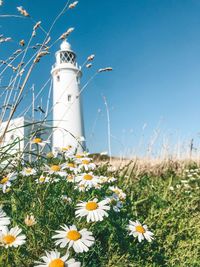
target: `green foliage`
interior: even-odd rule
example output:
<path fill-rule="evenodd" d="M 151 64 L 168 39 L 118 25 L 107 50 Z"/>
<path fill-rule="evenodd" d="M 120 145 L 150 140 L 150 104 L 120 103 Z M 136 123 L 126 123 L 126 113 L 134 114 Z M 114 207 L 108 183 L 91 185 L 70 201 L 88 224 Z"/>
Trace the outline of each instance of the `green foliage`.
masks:
<path fill-rule="evenodd" d="M 17 161 L 13 167 L 1 171 L 2 178 L 7 172 L 18 171 L 18 176 L 7 193 L 0 192 L 0 203 L 12 222 L 11 226 L 19 226 L 27 238 L 27 242 L 18 248 L 0 249 L 0 266 L 12 267 L 21 266 L 34 267 L 34 262 L 40 260 L 45 250 L 53 250 L 55 247 L 52 237 L 62 224 L 70 225 L 74 224 L 79 228 L 86 228 L 92 232 L 96 241 L 87 253 L 75 254 L 72 249 L 69 254 L 78 260 L 86 267 L 116 267 L 127 266 L 131 267 L 160 266 L 170 266 L 193 267 L 200 266 L 199 255 L 200 240 L 199 191 L 199 178 L 198 174 L 192 181 L 184 177 L 184 173 L 180 176 L 173 170 L 163 172 L 159 177 L 145 173 L 136 173 L 134 168 L 129 175 L 127 170 L 110 172 L 107 164 L 99 165 L 95 171 L 96 175 L 113 176 L 118 178 L 117 184 L 127 195 L 126 201 L 119 213 L 109 210 L 109 217 L 100 222 L 92 223 L 87 223 L 85 218 L 79 219 L 75 218 L 75 206 L 80 201 L 87 201 L 97 197 L 100 201 L 110 194 L 107 184 L 101 189 L 93 189 L 86 192 L 80 192 L 75 188 L 73 183 L 66 182 L 66 178 L 62 178 L 56 183 L 52 182 L 41 184 L 36 183 L 36 179 L 42 174 L 45 165 L 62 163 L 65 158 L 49 159 L 39 156 L 29 165 L 37 170 L 37 175 L 23 176 L 20 172 L 23 167 L 22 161 Z M 146 241 L 139 243 L 137 239 L 128 235 L 127 225 L 130 219 L 137 220 L 148 225 L 149 229 L 154 233 L 155 239 L 151 244 Z M 38 223 L 30 227 L 25 224 L 24 220 L 27 214 L 33 214 Z M 71 203 L 63 202 L 62 195 L 66 195 L 72 199 Z M 180 180 L 187 179 L 186 187 Z M 66 248 L 59 250 L 65 254 Z M 53 174 L 54 180 L 58 177 Z"/>

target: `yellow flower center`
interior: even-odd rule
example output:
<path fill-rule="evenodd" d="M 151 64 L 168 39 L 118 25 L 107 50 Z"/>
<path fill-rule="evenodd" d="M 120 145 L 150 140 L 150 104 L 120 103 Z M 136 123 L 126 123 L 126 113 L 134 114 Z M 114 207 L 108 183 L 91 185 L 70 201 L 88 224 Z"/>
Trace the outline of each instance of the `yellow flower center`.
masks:
<path fill-rule="evenodd" d="M 51 170 L 57 172 L 61 170 L 61 167 L 58 165 L 52 165 L 51 168 Z"/>
<path fill-rule="evenodd" d="M 97 209 L 98 208 L 98 204 L 95 202 L 91 202 L 93 201 L 89 202 L 86 204 L 86 208 L 88 211 L 92 211 Z"/>
<path fill-rule="evenodd" d="M 144 234 L 146 232 L 143 226 L 139 225 L 137 226 L 136 227 L 136 231 L 142 234 Z"/>
<path fill-rule="evenodd" d="M 35 138 L 34 140 L 33 138 L 33 143 L 37 144 L 42 142 L 42 139 L 40 138 Z"/>
<path fill-rule="evenodd" d="M 3 243 L 8 245 L 13 243 L 16 239 L 17 238 L 12 235 L 7 235 L 3 237 Z"/>
<path fill-rule="evenodd" d="M 92 180 L 93 178 L 93 176 L 88 174 L 84 175 L 83 179 L 84 177 L 84 180 Z"/>
<path fill-rule="evenodd" d="M 67 234 L 67 238 L 73 241 L 76 241 L 80 239 L 81 237 L 81 235 L 78 231 L 74 230 L 70 230 Z"/>
<path fill-rule="evenodd" d="M 70 167 L 74 168 L 75 166 L 75 164 L 73 163 L 68 163 L 67 166 Z"/>
<path fill-rule="evenodd" d="M 90 162 L 89 160 L 82 160 L 82 164 L 88 165 Z"/>
<path fill-rule="evenodd" d="M 0 184 L 4 184 L 10 179 L 7 177 L 6 177 L 2 178 L 2 180 L 0 182 Z"/>
<path fill-rule="evenodd" d="M 32 172 L 32 169 L 30 168 L 28 168 L 24 171 L 29 174 Z"/>
<path fill-rule="evenodd" d="M 78 159 L 82 158 L 83 156 L 79 154 L 78 153 L 75 157 Z"/>
<path fill-rule="evenodd" d="M 64 267 L 65 265 L 64 261 L 63 260 L 59 258 L 60 259 L 56 259 L 52 260 L 48 267 Z"/>
<path fill-rule="evenodd" d="M 74 179 L 72 175 L 68 175 L 67 178 L 67 180 L 72 181 Z"/>
<path fill-rule="evenodd" d="M 40 177 L 39 180 L 41 182 L 45 182 L 45 177 Z"/>
<path fill-rule="evenodd" d="M 64 147 L 63 146 L 62 151 L 67 151 L 73 147 L 71 146 L 66 146 L 68 147 Z"/>

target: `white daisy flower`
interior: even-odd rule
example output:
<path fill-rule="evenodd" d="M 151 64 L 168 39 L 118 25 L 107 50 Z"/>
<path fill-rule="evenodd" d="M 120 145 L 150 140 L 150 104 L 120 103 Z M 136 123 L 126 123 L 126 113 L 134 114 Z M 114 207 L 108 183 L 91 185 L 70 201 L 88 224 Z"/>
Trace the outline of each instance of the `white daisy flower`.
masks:
<path fill-rule="evenodd" d="M 82 159 L 83 159 L 89 156 L 89 153 L 87 152 L 82 152 L 84 153 L 79 153 L 74 155 L 74 159 L 76 163 L 80 164 Z"/>
<path fill-rule="evenodd" d="M 24 244 L 26 241 L 25 242 L 26 236 L 24 235 L 20 235 L 20 234 L 22 230 L 17 226 L 15 227 L 10 229 L 10 230 L 6 227 L 1 230 L 0 233 L 0 246 L 4 246 L 5 248 L 12 247 L 17 247 Z"/>
<path fill-rule="evenodd" d="M 123 206 L 122 200 L 121 202 L 118 196 L 119 195 L 113 194 L 112 196 L 108 198 L 111 206 L 115 212 L 120 212 L 120 210 Z"/>
<path fill-rule="evenodd" d="M 102 184 L 98 184 L 93 187 L 96 189 L 101 189 L 102 188 Z"/>
<path fill-rule="evenodd" d="M 63 164 L 62 163 L 62 168 L 63 170 L 67 170 L 72 172 L 77 173 L 78 169 L 77 171 L 77 165 L 75 163 L 71 162 L 67 162 Z"/>
<path fill-rule="evenodd" d="M 60 252 L 59 252 L 56 250 L 48 252 L 46 251 L 45 253 L 46 255 L 40 258 L 44 261 L 42 262 L 36 262 L 37 266 L 36 264 L 35 267 L 79 267 L 81 266 L 80 262 L 77 262 L 73 259 L 67 259 L 69 258 L 69 254 L 67 253 L 63 256 L 61 258 Z"/>
<path fill-rule="evenodd" d="M 70 174 L 66 176 L 66 178 L 67 182 L 71 183 L 75 183 L 75 176 L 72 174 Z"/>
<path fill-rule="evenodd" d="M 34 216 L 35 215 L 27 215 L 24 221 L 25 224 L 30 227 L 36 224 L 37 222 Z"/>
<path fill-rule="evenodd" d="M 82 158 L 79 166 L 79 169 L 83 169 L 87 171 L 90 170 L 94 170 L 96 167 L 96 165 L 90 161 L 92 161 L 92 159 L 87 157 L 88 158 Z"/>
<path fill-rule="evenodd" d="M 111 186 L 108 188 L 118 196 L 120 200 L 124 201 L 126 199 L 126 195 L 121 189 L 116 186 Z"/>
<path fill-rule="evenodd" d="M 37 184 L 41 184 L 48 183 L 50 179 L 48 176 L 41 175 L 36 181 Z"/>
<path fill-rule="evenodd" d="M 41 138 L 37 137 L 33 139 L 29 142 L 32 144 L 34 144 L 44 147 L 46 144 L 50 144 L 50 141 L 49 140 L 45 141 L 44 142 Z"/>
<path fill-rule="evenodd" d="M 27 167 L 23 168 L 24 169 L 20 172 L 23 176 L 27 176 L 34 175 L 36 174 L 36 170 L 32 168 L 28 167 L 26 168 Z"/>
<path fill-rule="evenodd" d="M 68 204 L 71 204 L 72 203 L 72 199 L 66 195 L 62 195 L 62 197 L 61 197 L 64 202 Z"/>
<path fill-rule="evenodd" d="M 94 200 L 86 202 L 82 202 L 77 204 L 76 209 L 77 209 L 75 213 L 76 217 L 87 217 L 87 222 L 93 221 L 92 222 L 102 221 L 103 219 L 103 217 L 108 217 L 108 213 L 106 211 L 110 210 L 110 208 L 108 205 L 109 202 L 108 199 L 98 202 L 97 198 L 96 200 L 95 198 Z"/>
<path fill-rule="evenodd" d="M 11 182 L 17 178 L 17 174 L 15 173 L 10 173 L 2 177 L 2 179 L 0 181 L 0 188 L 2 189 L 3 193 L 7 193 L 6 192 L 7 187 L 9 187 L 11 186 Z"/>
<path fill-rule="evenodd" d="M 129 221 L 128 229 L 130 230 L 130 234 L 128 235 L 134 235 L 132 236 L 137 237 L 139 242 L 140 242 L 145 239 L 149 242 L 150 242 L 154 239 L 153 236 L 154 234 L 150 231 L 148 230 L 147 225 L 142 225 L 139 221 L 133 222 L 134 221 Z"/>
<path fill-rule="evenodd" d="M 85 228 L 79 231 L 76 227 L 75 225 L 69 226 L 69 227 L 65 225 L 60 227 L 64 230 L 59 230 L 55 232 L 58 233 L 51 238 L 56 239 L 57 239 L 55 242 L 56 245 L 58 245 L 62 248 L 68 246 L 68 249 L 72 247 L 73 247 L 74 251 L 77 253 L 87 252 L 92 245 L 93 245 L 95 240 L 91 232 L 86 229 Z"/>
<path fill-rule="evenodd" d="M 75 181 L 78 183 L 80 184 L 78 185 L 84 185 L 86 187 L 90 188 L 94 187 L 98 185 L 99 181 L 98 177 L 92 174 L 94 173 L 91 172 L 89 173 L 84 173 L 79 175 L 75 177 Z"/>
<path fill-rule="evenodd" d="M 104 184 L 105 183 L 111 183 L 116 181 L 117 179 L 113 177 L 100 176 L 99 178 L 100 182 L 100 183 Z"/>
<path fill-rule="evenodd" d="M 88 188 L 87 186 L 83 184 L 79 184 L 74 187 L 74 188 L 79 190 L 79 192 L 84 192 L 89 190 L 89 186 Z"/>
<path fill-rule="evenodd" d="M 66 176 L 66 172 L 62 170 L 62 166 L 60 165 L 52 165 L 50 166 L 46 165 L 46 171 L 51 175 L 53 174 L 61 176 L 61 177 Z"/>
<path fill-rule="evenodd" d="M 64 147 L 57 147 L 53 150 L 55 150 L 55 152 L 62 154 L 66 155 L 64 156 L 68 158 L 68 157 L 72 157 L 74 154 L 75 149 L 70 145 L 68 145 Z"/>
<path fill-rule="evenodd" d="M 9 216 L 8 218 L 6 214 L 2 209 L 1 207 L 0 209 L 0 230 L 1 232 L 2 228 L 7 227 L 10 223 L 10 219 Z"/>

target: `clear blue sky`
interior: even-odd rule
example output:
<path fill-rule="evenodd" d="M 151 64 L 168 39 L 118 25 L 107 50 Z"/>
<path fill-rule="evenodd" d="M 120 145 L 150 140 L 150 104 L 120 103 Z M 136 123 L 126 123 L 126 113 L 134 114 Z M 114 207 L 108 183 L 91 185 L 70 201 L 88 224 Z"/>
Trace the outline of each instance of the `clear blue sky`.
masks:
<path fill-rule="evenodd" d="M 126 148 L 130 150 L 137 146 L 142 134 L 147 144 L 157 126 L 165 137 L 169 136 L 173 143 L 180 138 L 185 140 L 193 137 L 197 139 L 200 129 L 200 0 L 194 0 L 80 0 L 77 8 L 62 16 L 53 31 L 52 37 L 57 39 L 68 27 L 76 27 L 69 40 L 77 53 L 79 63 L 84 62 L 85 58 L 93 52 L 96 56 L 94 68 L 85 72 L 82 80 L 83 85 L 97 68 L 108 66 L 113 66 L 113 72 L 103 74 L 95 79 L 88 87 L 83 96 L 86 134 L 89 149 L 93 151 L 107 151 L 107 126 L 105 109 L 102 98 L 105 94 L 110 107 L 112 139 L 112 149 L 114 154 L 119 154 Z M 42 0 L 5 0 L 4 6 L 0 8 L 0 14 L 16 14 L 16 6 L 21 5 L 28 10 L 36 21 L 41 20 L 44 28 L 48 29 L 53 19 L 67 1 L 65 0 L 52 1 Z M 17 19 L 0 19 L 0 32 L 7 36 L 11 36 L 16 40 L 27 39 L 32 27 L 31 23 Z M 53 49 L 50 56 L 42 61 L 33 74 L 33 81 L 39 86 L 48 78 L 51 66 L 54 62 L 54 53 L 59 47 L 58 43 Z M 97 119 L 98 109 L 102 110 Z M 3 51 L 2 47 L 0 54 L 4 57 Z M 92 128 L 95 134 L 91 137 Z"/>

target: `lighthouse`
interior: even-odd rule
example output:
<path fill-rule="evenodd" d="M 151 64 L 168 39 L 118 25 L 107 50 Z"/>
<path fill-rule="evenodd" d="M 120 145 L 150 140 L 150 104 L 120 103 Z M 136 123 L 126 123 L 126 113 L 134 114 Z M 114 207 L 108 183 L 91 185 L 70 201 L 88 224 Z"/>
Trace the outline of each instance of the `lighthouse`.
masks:
<path fill-rule="evenodd" d="M 84 128 L 83 117 L 80 94 L 80 79 L 82 75 L 81 69 L 78 65 L 76 58 L 76 54 L 72 51 L 71 46 L 65 39 L 61 44 L 60 50 L 56 52 L 55 56 L 56 58 L 56 62 L 52 68 L 51 72 L 53 81 L 53 124 L 52 143 L 53 149 L 58 148 L 65 147 L 70 145 L 76 148 L 80 152 L 85 149 L 84 134 Z"/>

